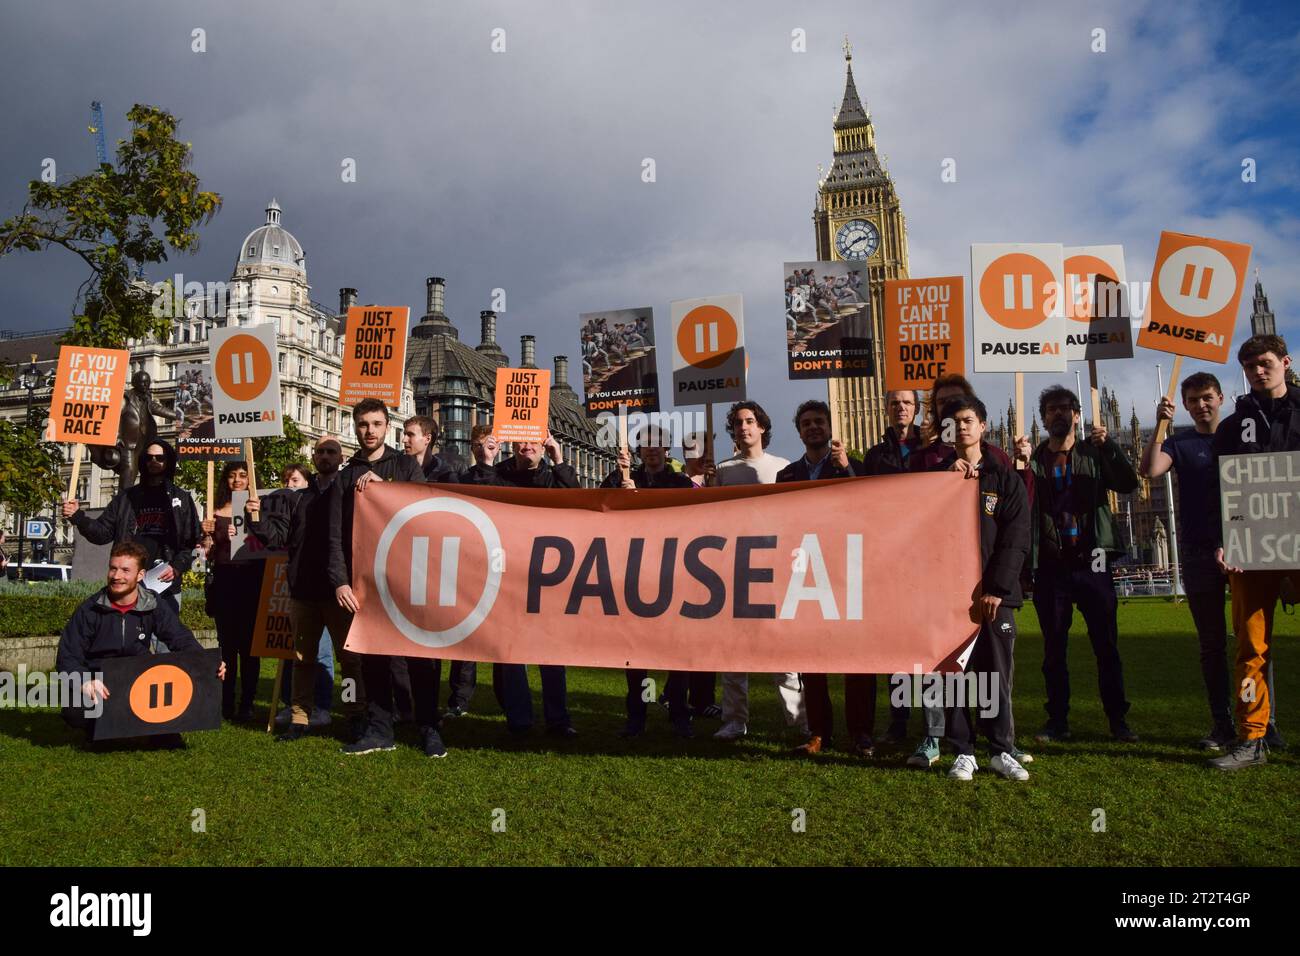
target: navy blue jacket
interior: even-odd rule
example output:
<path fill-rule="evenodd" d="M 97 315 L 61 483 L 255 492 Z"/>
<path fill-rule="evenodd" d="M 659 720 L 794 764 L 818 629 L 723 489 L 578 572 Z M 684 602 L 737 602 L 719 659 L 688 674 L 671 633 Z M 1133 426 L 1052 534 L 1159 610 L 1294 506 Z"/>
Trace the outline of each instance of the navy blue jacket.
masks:
<path fill-rule="evenodd" d="M 175 610 L 141 585 L 134 608 L 124 613 L 114 609 L 105 587 L 80 604 L 64 628 L 57 651 L 56 670 L 62 673 L 94 671 L 98 662 L 108 658 L 127 657 L 150 653 L 151 634 L 174 652 L 201 650 L 201 646 L 190 630 L 181 623 Z"/>

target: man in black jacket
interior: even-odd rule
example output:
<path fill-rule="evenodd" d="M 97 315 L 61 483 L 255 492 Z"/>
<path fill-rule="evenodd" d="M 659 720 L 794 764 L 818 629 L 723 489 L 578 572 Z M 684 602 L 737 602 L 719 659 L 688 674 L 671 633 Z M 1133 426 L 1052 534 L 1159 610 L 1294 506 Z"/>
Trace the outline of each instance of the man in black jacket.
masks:
<path fill-rule="evenodd" d="M 691 478 L 667 466 L 667 444 L 659 427 L 647 427 L 638 435 L 639 454 L 642 464 L 633 470 L 628 449 L 619 449 L 618 465 L 602 482 L 601 488 L 620 488 L 632 491 L 640 489 L 691 489 L 695 487 Z M 647 669 L 626 669 L 625 673 L 627 690 L 626 701 L 627 724 L 619 735 L 627 739 L 644 734 L 648 709 L 647 703 L 654 695 L 649 692 Z M 669 671 L 664 688 L 664 697 L 675 733 L 682 738 L 692 738 L 691 717 L 687 702 L 690 671 Z M 624 478 L 624 469 L 628 469 L 628 477 Z"/>
<path fill-rule="evenodd" d="M 1222 523 L 1215 522 L 1216 562 L 1228 576 L 1231 594 L 1233 628 L 1237 642 L 1234 679 L 1238 739 L 1227 753 L 1208 762 L 1220 770 L 1234 770 L 1265 764 L 1270 746 L 1282 750 L 1280 735 L 1269 741 L 1269 723 L 1275 707 L 1269 675 L 1272 667 L 1273 613 L 1285 581 L 1300 585 L 1300 572 L 1292 570 L 1242 570 L 1233 563 L 1241 559 L 1239 549 L 1223 550 Z M 1235 411 L 1220 424 L 1214 434 L 1214 500 L 1220 502 L 1218 461 L 1222 456 L 1274 452 L 1300 451 L 1300 389 L 1286 381 L 1292 362 L 1285 340 L 1275 335 L 1257 335 L 1245 341 L 1237 355 L 1252 391 L 1237 400 Z"/>
<path fill-rule="evenodd" d="M 79 675 L 94 673 L 105 659 L 136 656 L 149 653 L 151 639 L 155 639 L 175 653 L 203 649 L 169 604 L 141 586 L 149 558 L 145 547 L 132 542 L 118 542 L 111 550 L 105 586 L 80 604 L 63 630 L 56 655 L 56 669 L 60 674 Z M 93 739 L 95 718 L 87 716 L 86 710 L 112 695 L 101 679 L 93 678 L 80 683 L 84 707 L 65 706 L 62 715 L 69 725 L 84 730 L 89 741 Z M 184 746 L 179 735 L 160 735 L 152 740 L 155 746 L 166 747 Z M 226 667 L 223 661 L 218 668 L 218 677 L 224 680 Z"/>
<path fill-rule="evenodd" d="M 133 540 L 142 545 L 148 556 L 146 570 L 160 563 L 169 565 L 160 573 L 160 580 L 171 583 L 163 597 L 178 614 L 182 579 L 194 561 L 194 552 L 202 535 L 199 516 L 191 495 L 173 483 L 176 466 L 176 452 L 167 442 L 155 438 L 140 451 L 138 467 L 139 483 L 114 496 L 98 519 L 80 511 L 77 499 L 66 499 L 61 512 L 89 542 L 100 545 Z"/>
<path fill-rule="evenodd" d="M 548 434 L 546 442 L 516 442 L 514 455 L 494 465 L 499 445 L 492 435 L 486 434 L 471 443 L 476 463 L 462 477 L 463 483 L 530 488 L 579 488 L 580 484 L 573 467 L 563 462 L 562 452 L 554 437 Z M 530 732 L 533 721 L 532 698 L 525 664 L 493 664 L 494 693 L 506 714 L 508 730 L 519 735 Z M 544 717 L 548 734 L 568 738 L 577 736 L 567 709 L 566 669 L 559 665 L 540 665 Z"/>
<path fill-rule="evenodd" d="M 884 440 L 867 451 L 859 473 L 865 475 L 902 474 L 909 470 L 908 459 L 911 453 L 921 447 L 922 441 L 920 430 L 913 424 L 918 410 L 918 398 L 915 390 L 905 389 L 888 392 L 886 397 L 889 421 Z"/>
<path fill-rule="evenodd" d="M 283 500 L 289 507 L 262 508 L 260 519 L 252 524 L 255 533 L 270 546 L 288 550 L 286 575 L 290 594 L 290 620 L 294 630 L 295 652 L 291 681 L 292 703 L 290 728 L 277 739 L 291 742 L 305 735 L 309 726 L 318 667 L 318 653 L 324 630 L 328 629 L 344 680 L 343 711 L 348 718 L 351 742 L 361 738 L 365 729 L 366 695 L 360 655 L 342 647 L 350 621 L 350 613 L 338 603 L 330 579 L 330 520 L 338 490 L 337 478 L 343 451 L 337 439 L 323 438 L 316 445 L 312 455 L 315 471 L 306 488 Z"/>
<path fill-rule="evenodd" d="M 1011 674 L 1015 635 L 1015 610 L 1023 604 L 1019 576 L 1030 545 L 1030 510 L 1022 478 L 982 453 L 981 442 L 988 426 L 985 405 L 974 397 L 962 397 L 944 405 L 943 418 L 954 422 L 955 432 L 952 455 L 939 465 L 979 481 L 980 550 L 983 571 L 979 601 L 981 627 L 965 671 L 977 676 L 977 681 L 956 685 L 957 699 L 945 699 L 947 738 L 958 754 L 948 778 L 968 781 L 978 768 L 974 755 L 976 733 L 969 711 L 969 690 L 978 687 L 997 697 L 974 702 L 980 709 L 979 728 L 989 742 L 992 769 L 1002 776 L 1023 782 L 1029 775 L 1014 756 L 1011 690 Z"/>
<path fill-rule="evenodd" d="M 805 448 L 805 455 L 782 468 L 776 476 L 776 483 L 855 477 L 859 467 L 848 457 L 841 440 L 831 438 L 831 414 L 827 403 L 811 399 L 799 405 L 793 421 Z M 874 675 L 845 674 L 845 711 L 849 734 L 854 752 L 861 756 L 868 756 L 875 752 L 873 740 L 876 680 Z M 800 675 L 810 734 L 809 739 L 794 749 L 796 754 L 813 755 L 830 746 L 833 728 L 833 712 L 826 673 L 805 673 Z"/>
<path fill-rule="evenodd" d="M 387 406 L 379 399 L 364 399 L 354 406 L 352 414 L 359 450 L 339 473 L 337 494 L 331 496 L 329 578 L 339 604 L 348 612 L 340 634 L 331 627 L 331 635 L 341 647 L 359 605 L 351 589 L 352 571 L 353 520 L 355 499 L 373 481 L 404 481 L 424 484 L 424 475 L 415 459 L 384 443 L 390 425 Z M 362 673 L 367 695 L 367 727 L 361 739 L 342 748 L 345 754 L 356 755 L 395 749 L 394 734 L 395 711 L 393 671 L 389 655 L 362 655 Z M 447 754 L 440 735 L 436 703 L 437 691 L 432 658 L 407 656 L 406 663 L 411 686 L 414 715 L 426 756 L 442 757 Z"/>

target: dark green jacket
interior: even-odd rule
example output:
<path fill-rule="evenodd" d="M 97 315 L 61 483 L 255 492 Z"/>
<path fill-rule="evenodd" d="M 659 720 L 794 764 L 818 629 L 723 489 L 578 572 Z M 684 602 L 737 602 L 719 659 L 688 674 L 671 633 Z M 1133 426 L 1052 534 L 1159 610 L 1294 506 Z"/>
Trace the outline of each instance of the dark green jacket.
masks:
<path fill-rule="evenodd" d="M 1139 486 L 1139 477 L 1121 448 L 1113 439 L 1108 438 L 1101 448 L 1087 440 L 1076 441 L 1071 453 L 1073 480 L 1092 507 L 1080 517 L 1080 535 L 1092 537 L 1094 548 L 1102 548 L 1109 554 L 1125 550 L 1116 531 L 1114 519 L 1109 507 L 1107 492 L 1130 493 Z M 1036 485 L 1032 509 L 1032 525 L 1034 532 L 1031 536 L 1029 566 L 1036 569 L 1044 549 L 1051 553 L 1059 551 L 1060 543 L 1055 525 L 1045 506 L 1051 497 L 1051 477 L 1044 473 L 1039 456 L 1049 443 L 1045 440 L 1035 449 L 1030 462 Z"/>

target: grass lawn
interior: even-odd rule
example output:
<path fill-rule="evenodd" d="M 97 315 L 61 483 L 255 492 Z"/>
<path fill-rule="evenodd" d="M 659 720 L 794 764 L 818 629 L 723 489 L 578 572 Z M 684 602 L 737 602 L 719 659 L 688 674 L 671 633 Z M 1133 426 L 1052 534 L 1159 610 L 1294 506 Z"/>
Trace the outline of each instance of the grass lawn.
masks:
<path fill-rule="evenodd" d="M 984 766 L 970 784 L 946 780 L 949 754 L 929 773 L 902 766 L 906 751 L 863 761 L 837 751 L 811 761 L 790 758 L 771 681 L 751 679 L 751 737 L 734 746 L 709 739 L 716 722 L 697 721 L 697 740 L 673 739 L 664 711 L 652 706 L 648 735 L 630 743 L 614 736 L 623 723 L 623 674 L 613 671 L 569 670 L 570 709 L 581 735 L 573 742 L 507 736 L 484 666 L 472 716 L 445 724 L 448 758 L 430 761 L 411 745 L 392 753 L 343 758 L 335 738 L 317 737 L 281 745 L 259 729 L 228 725 L 218 732 L 189 735 L 186 751 L 84 752 L 54 712 L 0 710 L 0 863 L 30 865 L 693 864 L 788 865 L 1296 865 L 1300 860 L 1292 811 L 1300 794 L 1300 765 L 1292 754 L 1272 755 L 1268 766 L 1229 775 L 1208 769 L 1192 742 L 1210 728 L 1187 606 L 1139 598 L 1120 605 L 1120 633 L 1136 746 L 1111 743 L 1096 691 L 1095 664 L 1078 616 L 1071 645 L 1073 743 L 1043 747 L 1031 741 L 1042 720 L 1041 638 L 1032 606 L 1021 611 L 1015 703 L 1020 744 L 1036 756 L 1028 783 L 1003 781 Z M 1300 746 L 1300 687 L 1293 650 L 1300 623 L 1278 610 L 1276 667 L 1284 736 Z M 263 665 L 262 702 L 269 696 L 273 661 Z M 195 808 L 205 811 L 206 833 L 191 828 Z M 791 828 L 796 808 L 806 814 L 806 832 Z M 1105 832 L 1094 832 L 1097 809 L 1105 812 Z M 878 730 L 886 723 L 881 687 Z M 842 722 L 839 681 L 832 692 Z"/>

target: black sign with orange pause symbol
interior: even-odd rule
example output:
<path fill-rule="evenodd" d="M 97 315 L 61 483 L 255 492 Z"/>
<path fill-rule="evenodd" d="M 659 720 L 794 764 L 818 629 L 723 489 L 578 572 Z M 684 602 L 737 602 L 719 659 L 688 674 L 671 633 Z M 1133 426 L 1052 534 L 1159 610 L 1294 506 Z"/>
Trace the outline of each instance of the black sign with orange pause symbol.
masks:
<path fill-rule="evenodd" d="M 717 402 L 728 403 L 743 400 L 745 396 L 746 372 L 742 295 L 734 294 L 671 302 L 673 337 L 673 374 L 674 406 L 695 405 Z"/>
<path fill-rule="evenodd" d="M 216 438 L 227 439 L 282 435 L 282 414 L 278 373 L 276 330 L 274 323 L 254 326 L 238 326 L 212 330 L 210 338 L 210 355 L 213 391 L 214 433 Z"/>
<path fill-rule="evenodd" d="M 148 654 L 105 660 L 97 667 L 109 692 L 102 714 L 94 723 L 94 740 L 100 740 L 217 729 L 221 726 L 221 682 L 217 676 L 221 660 L 220 649 L 184 653 Z"/>

